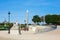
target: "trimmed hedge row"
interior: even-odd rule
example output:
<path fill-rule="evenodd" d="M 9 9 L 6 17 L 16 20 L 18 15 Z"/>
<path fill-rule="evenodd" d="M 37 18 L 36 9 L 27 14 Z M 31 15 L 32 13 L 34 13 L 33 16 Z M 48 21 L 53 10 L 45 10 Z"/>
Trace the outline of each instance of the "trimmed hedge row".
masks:
<path fill-rule="evenodd" d="M 0 30 L 8 30 L 8 26 L 0 26 Z"/>

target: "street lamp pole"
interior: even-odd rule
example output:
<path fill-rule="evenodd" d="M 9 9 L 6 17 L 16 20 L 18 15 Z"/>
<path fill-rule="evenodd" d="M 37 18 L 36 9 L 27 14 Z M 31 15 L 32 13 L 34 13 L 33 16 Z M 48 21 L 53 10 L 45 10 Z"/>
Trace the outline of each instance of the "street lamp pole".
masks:
<path fill-rule="evenodd" d="M 8 23 L 10 23 L 10 12 L 8 12 Z M 10 34 L 10 26 L 8 29 L 8 33 Z"/>

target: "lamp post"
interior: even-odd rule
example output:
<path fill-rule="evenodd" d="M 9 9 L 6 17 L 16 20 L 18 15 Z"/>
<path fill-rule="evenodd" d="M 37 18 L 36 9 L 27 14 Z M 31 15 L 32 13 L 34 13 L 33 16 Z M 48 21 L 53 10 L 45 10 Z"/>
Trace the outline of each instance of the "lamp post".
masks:
<path fill-rule="evenodd" d="M 8 23 L 11 23 L 10 22 L 10 12 L 8 12 Z M 8 29 L 8 33 L 10 34 L 10 26 Z M 9 25 L 10 24 L 8 24 L 8 25 Z"/>

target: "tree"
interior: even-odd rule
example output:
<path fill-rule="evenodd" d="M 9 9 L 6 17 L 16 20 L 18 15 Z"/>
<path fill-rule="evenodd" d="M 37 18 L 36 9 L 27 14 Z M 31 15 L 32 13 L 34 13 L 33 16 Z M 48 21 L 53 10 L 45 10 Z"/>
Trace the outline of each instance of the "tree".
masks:
<path fill-rule="evenodd" d="M 56 24 L 60 24 L 60 15 L 46 15 L 45 18 L 46 23 L 49 24 L 49 23 Z"/>
<path fill-rule="evenodd" d="M 32 21 L 37 24 L 39 24 L 41 21 L 39 16 L 37 15 L 33 16 L 33 17 Z"/>

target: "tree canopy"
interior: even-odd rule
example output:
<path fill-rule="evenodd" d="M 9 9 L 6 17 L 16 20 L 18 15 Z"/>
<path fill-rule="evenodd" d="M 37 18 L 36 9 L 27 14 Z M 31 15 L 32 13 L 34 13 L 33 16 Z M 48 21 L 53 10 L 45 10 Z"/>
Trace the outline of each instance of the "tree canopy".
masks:
<path fill-rule="evenodd" d="M 37 15 L 33 16 L 33 17 L 32 21 L 37 24 L 39 24 L 41 21 L 39 16 Z"/>
<path fill-rule="evenodd" d="M 46 15 L 45 18 L 46 23 L 49 24 L 49 23 L 56 24 L 60 24 L 60 15 Z"/>

